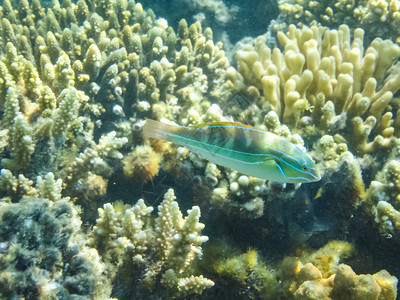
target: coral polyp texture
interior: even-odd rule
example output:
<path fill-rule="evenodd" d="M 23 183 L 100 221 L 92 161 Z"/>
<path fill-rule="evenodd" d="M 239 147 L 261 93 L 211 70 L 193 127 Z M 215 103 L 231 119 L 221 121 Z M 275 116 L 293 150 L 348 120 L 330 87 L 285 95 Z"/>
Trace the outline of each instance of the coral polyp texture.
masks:
<path fill-rule="evenodd" d="M 142 198 L 132 207 L 119 209 L 108 203 L 99 209 L 99 217 L 93 230 L 91 243 L 99 250 L 110 270 L 118 268 L 117 272 L 124 280 L 133 282 L 140 278 L 144 278 L 143 287 L 137 286 L 132 288 L 143 292 L 144 286 L 148 289 L 147 293 L 151 292 L 155 295 L 160 293 L 160 286 L 166 287 L 166 291 L 161 291 L 161 295 L 180 296 L 190 295 L 194 293 L 201 294 L 204 289 L 212 287 L 214 283 L 209 279 L 191 274 L 190 267 L 193 260 L 202 254 L 201 245 L 208 240 L 207 236 L 200 235 L 200 231 L 204 228 L 204 224 L 199 222 L 200 209 L 196 206 L 189 210 L 187 216 L 183 217 L 175 198 L 174 191 L 170 188 L 158 208 L 158 216 L 154 219 L 151 215 L 153 208 L 145 205 Z"/>
<path fill-rule="evenodd" d="M 397 0 L 388 0 L 374 1 L 370 0 L 352 1 L 345 0 L 333 1 L 329 0 L 319 1 L 308 0 L 300 1 L 279 0 L 278 3 L 280 14 L 280 19 L 288 24 L 305 25 L 310 25 L 321 24 L 325 26 L 333 27 L 342 24 L 347 24 L 353 28 L 360 27 L 368 30 L 369 38 L 377 36 L 394 39 L 398 43 L 400 42 L 398 25 L 400 21 L 399 4 Z"/>
<path fill-rule="evenodd" d="M 377 259 L 386 256 L 400 240 L 399 104 L 397 95 L 400 87 L 400 48 L 386 28 L 397 28 L 396 2 L 362 2 L 357 9 L 353 3 L 340 3 L 333 9 L 357 12 L 365 24 L 375 24 L 367 37 L 363 29 L 340 24 L 348 20 L 347 15 L 331 15 L 338 28 L 289 26 L 287 31 L 277 33 L 278 46 L 270 48 L 273 43 L 264 36 L 248 40 L 238 51 L 234 63 L 228 60 L 222 43 L 213 39 L 213 31 L 199 21 L 192 24 L 183 19 L 172 26 L 133 0 L 102 0 L 28 1 L 4 0 L 0 10 L 0 298 L 53 299 L 65 298 L 106 299 L 181 298 L 212 299 L 228 291 L 231 298 L 286 299 L 339 299 L 348 293 L 355 300 L 367 294 L 371 299 L 394 299 L 397 280 L 387 272 L 396 272 L 396 268 Z M 208 162 L 185 148 L 144 137 L 142 130 L 147 118 L 182 126 L 213 122 L 235 121 L 273 132 L 298 147 L 314 160 L 323 175 L 321 180 L 305 185 L 275 184 Z M 353 261 L 344 261 L 367 233 L 376 238 L 371 244 L 385 244 L 378 249 L 367 248 Z M 203 1 L 207 7 L 226 8 L 224 16 L 213 16 L 223 22 L 227 12 L 236 13 L 236 8 L 218 1 Z M 307 17 L 321 11 L 316 3 L 303 1 Z M 281 17 L 294 24 L 292 14 L 282 14 L 284 2 L 280 2 Z M 337 239 L 351 240 L 355 245 L 330 242 Z M 183 1 L 194 10 L 201 2 Z M 310 245 L 315 249 L 329 245 L 316 252 L 303 250 Z M 376 37 L 378 24 L 382 24 L 382 37 Z M 302 12 L 296 20 L 305 23 Z"/>
<path fill-rule="evenodd" d="M 287 33 L 279 32 L 277 36 L 283 48 L 283 52 L 279 48 L 271 49 L 265 44 L 265 37 L 259 37 L 251 44 L 246 45 L 237 53 L 238 71 L 230 69 L 227 74 L 234 86 L 241 91 L 246 91 L 257 107 L 253 105 L 239 115 L 244 121 L 249 114 L 254 119 L 253 114 L 259 111 L 274 110 L 283 122 L 291 128 L 298 128 L 314 125 L 319 129 L 332 135 L 339 134 L 346 140 L 354 153 L 361 154 L 375 151 L 379 148 L 393 147 L 397 122 L 395 118 L 397 111 L 396 107 L 389 106 L 400 85 L 400 64 L 395 64 L 400 55 L 400 47 L 387 40 L 376 38 L 368 47 L 364 48 L 364 32 L 361 28 L 355 30 L 352 38 L 349 27 L 341 25 L 338 30 L 315 26 L 300 29 L 291 24 Z M 257 119 L 262 122 L 261 114 Z"/>

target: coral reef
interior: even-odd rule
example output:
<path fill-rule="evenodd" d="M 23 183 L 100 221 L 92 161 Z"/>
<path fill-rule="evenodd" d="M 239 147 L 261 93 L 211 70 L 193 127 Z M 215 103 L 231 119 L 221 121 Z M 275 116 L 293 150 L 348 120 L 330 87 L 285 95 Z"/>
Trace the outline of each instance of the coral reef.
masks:
<path fill-rule="evenodd" d="M 400 144 L 398 140 L 396 145 L 383 168 L 377 173 L 368 190 L 367 191 L 367 205 L 369 209 L 368 211 L 378 226 L 381 233 L 389 238 L 393 237 L 398 241 L 400 237 L 400 201 L 400 165 L 398 160 L 400 153 Z"/>
<path fill-rule="evenodd" d="M 101 5 L 79 1 L 75 4 L 67 1 L 61 5 L 57 2 L 51 9 L 44 10 L 39 3 L 25 4 L 24 10 L 18 10 L 22 5 L 8 1 L 4 4 L 1 48 L 4 53 L 1 59 L 1 95 L 0 105 L 4 110 L 3 122 L 7 132 L 9 142 L 2 160 L 2 166 L 14 172 L 28 171 L 38 167 L 41 173 L 52 172 L 69 184 L 76 183 L 89 172 L 108 177 L 113 174 L 107 164 L 123 156 L 116 151 L 122 147 L 133 147 L 133 142 L 138 142 L 134 131 L 139 117 L 164 117 L 184 123 L 181 117 L 189 110 L 203 115 L 210 105 L 204 98 L 224 95 L 224 71 L 229 65 L 220 43 L 213 45 L 211 28 L 203 30 L 199 22 L 190 26 L 182 19 L 177 33 L 162 19 L 156 19 L 152 11 L 145 12 L 140 3 L 122 1 Z M 34 165 L 39 159 L 47 162 L 39 166 Z M 46 146 L 48 155 L 44 159 L 42 152 Z M 68 170 L 60 173 L 59 167 Z"/>
<path fill-rule="evenodd" d="M 11 204 L 0 202 L 0 243 L 1 247 L 0 258 L 0 297 L 6 299 L 16 298 L 47 299 L 52 299 L 68 297 L 103 297 L 111 292 L 111 288 L 103 274 L 104 266 L 101 262 L 96 250 L 85 246 L 80 233 L 81 221 L 79 217 L 79 211 L 66 199 L 58 199 L 55 203 L 51 199 L 32 197 L 24 197 L 19 203 Z"/>
<path fill-rule="evenodd" d="M 234 286 L 230 291 L 229 297 L 234 298 L 240 294 L 252 299 L 361 299 L 396 299 L 398 280 L 389 274 L 386 270 L 382 270 L 372 275 L 368 274 L 357 275 L 350 266 L 341 262 L 352 256 L 356 255 L 352 244 L 340 241 L 332 241 L 316 251 L 310 252 L 305 251 L 296 257 L 287 257 L 273 267 L 265 265 L 265 259 L 253 248 L 244 253 L 240 254 L 226 241 L 218 241 L 218 243 L 212 243 L 205 248 L 204 257 L 204 262 L 207 266 L 207 270 L 213 274 L 217 285 Z"/>
<path fill-rule="evenodd" d="M 3 208 L 24 205 L 29 214 L 33 206 L 26 206 L 27 199 L 45 198 L 50 211 L 62 202 L 72 210 L 77 209 L 72 200 L 83 207 L 86 217 L 92 214 L 90 210 L 98 206 L 94 200 L 108 196 L 109 180 L 119 176 L 133 177 L 145 183 L 157 175 L 162 156 L 144 144 L 139 131 L 144 117 L 165 118 L 187 125 L 192 119 L 184 119 L 185 115 L 211 117 L 207 113 L 212 105 L 206 98 L 227 97 L 225 71 L 229 64 L 220 43 L 213 44 L 211 28 L 202 29 L 200 21 L 189 26 L 183 19 L 176 34 L 163 18 L 157 20 L 152 11 L 145 11 L 141 4 L 130 1 L 65 1 L 61 4 L 55 0 L 50 8 L 45 9 L 38 0 L 31 3 L 6 0 L 0 12 L 2 19 L 0 30 L 0 97 L 2 144 L 0 188 Z M 145 259 L 153 265 L 147 271 L 146 284 L 150 289 L 153 271 L 163 276 L 157 279 L 171 294 L 180 295 L 198 293 L 213 285 L 212 281 L 201 276 L 194 276 L 187 270 L 192 260 L 201 254 L 200 244 L 208 238 L 196 234 L 205 226 L 197 222 L 201 211 L 195 206 L 183 219 L 170 191 L 168 198 L 171 206 L 166 205 L 164 215 L 172 214 L 169 227 L 161 222 L 158 227 L 148 228 L 149 236 L 138 230 L 121 237 L 118 241 L 125 252 L 120 274 L 128 274 L 124 268 L 139 262 L 139 254 L 144 255 L 146 249 L 140 250 L 135 257 L 129 257 L 130 243 L 156 244 L 156 239 L 168 239 L 169 244 L 155 252 L 164 263 L 160 264 L 150 256 Z M 123 223 L 128 233 L 134 227 L 133 211 L 126 210 Z M 105 259 L 119 251 L 107 248 L 107 254 L 99 243 L 98 249 Z M 87 295 L 95 296 L 97 292 L 92 288 L 87 288 Z M 148 163 L 137 155 L 143 151 Z M 80 222 L 73 231 L 78 236 Z M 106 216 L 112 207 L 105 205 Z M 31 289 L 28 285 L 24 286 L 23 280 L 21 289 Z M 3 218 L 1 226 L 6 232 L 5 222 Z M 66 290 L 72 295 L 76 290 Z M 111 291 L 101 296 L 107 298 Z M 92 279 L 91 286 L 96 286 Z"/>
<path fill-rule="evenodd" d="M 287 299 L 383 299 L 396 299 L 397 291 L 397 279 L 389 274 L 385 269 L 372 275 L 368 274 L 357 275 L 350 266 L 343 264 L 337 265 L 335 273 L 326 278 L 318 268 L 311 263 L 307 263 L 303 265 L 300 261 L 291 261 L 288 259 L 282 263 L 286 265 L 284 268 L 285 272 L 283 276 L 289 276 L 288 285 L 287 287 L 288 291 L 286 295 Z"/>
<path fill-rule="evenodd" d="M 174 191 L 170 189 L 165 195 L 163 200 L 158 208 L 158 215 L 153 222 L 151 214 L 153 207 L 146 206 L 142 198 L 132 207 L 119 209 L 108 203 L 104 205 L 103 209 L 99 208 L 99 217 L 93 230 L 90 244 L 94 245 L 99 252 L 109 269 L 117 273 L 125 281 L 136 282 L 137 278 L 144 278 L 143 282 L 146 288 L 153 292 L 153 294 L 164 293 L 159 291 L 160 286 L 166 287 L 168 296 L 186 296 L 194 293 L 201 294 L 204 289 L 212 287 L 215 283 L 201 275 L 195 276 L 191 274 L 191 265 L 194 259 L 202 254 L 201 244 L 207 241 L 208 237 L 200 235 L 200 231 L 204 228 L 204 224 L 199 223 L 200 209 L 196 206 L 188 211 L 188 215 L 184 218 L 175 199 Z M 144 293 L 139 285 L 131 287 Z"/>
<path fill-rule="evenodd" d="M 178 0 L 170 3 L 160 2 L 154 2 L 147 0 L 141 1 L 141 3 L 147 6 L 151 6 L 157 15 L 166 18 L 170 24 L 177 24 L 182 18 L 186 18 L 191 22 L 200 21 L 202 24 L 213 28 L 214 36 L 217 40 L 223 41 L 225 45 L 229 46 L 245 36 L 254 36 L 264 33 L 271 20 L 277 17 L 279 12 L 277 1 L 262 1 L 250 0 L 245 3 L 238 0 L 229 1 L 215 0 L 197 0 L 193 1 L 187 0 Z"/>
<path fill-rule="evenodd" d="M 397 114 L 397 108 L 389 105 L 398 89 L 400 79 L 398 75 L 400 65 L 395 63 L 400 55 L 400 48 L 388 40 L 375 39 L 368 48 L 364 50 L 363 42 L 364 30 L 356 29 L 352 40 L 348 26 L 342 24 L 337 31 L 317 26 L 299 29 L 292 25 L 286 34 L 279 32 L 277 37 L 285 50 L 267 48 L 264 36 L 256 38 L 253 43 L 237 53 L 238 72 L 232 68 L 226 72 L 234 87 L 240 91 L 246 91 L 256 104 L 250 105 L 243 113 L 239 106 L 227 108 L 226 113 L 239 117 L 243 122 L 263 124 L 263 118 L 260 112 L 272 110 L 277 113 L 281 122 L 293 128 L 298 128 L 316 125 L 316 129 L 334 135 L 341 135 L 351 151 L 359 155 L 370 152 L 374 152 L 379 148 L 393 147 L 397 122 L 394 118 Z M 306 136 L 307 132 L 301 136 Z"/>
<path fill-rule="evenodd" d="M 338 29 L 317 26 L 298 28 L 291 24 L 286 32 L 277 32 L 280 47 L 270 48 L 265 36 L 250 40 L 237 54 L 237 67 L 231 67 L 221 42 L 214 42 L 212 29 L 197 21 L 190 25 L 183 19 L 177 22 L 177 30 L 133 0 L 33 1 L 4 0 L 0 12 L 0 298 L 164 298 L 212 298 L 226 291 L 234 296 L 273 299 L 341 299 L 345 294 L 354 299 L 395 299 L 397 280 L 382 268 L 398 276 L 396 267 L 371 262 L 368 255 L 358 257 L 360 264 L 342 260 L 358 249 L 346 243 L 330 241 L 338 238 L 357 242 L 366 231 L 377 232 L 376 245 L 388 240 L 394 244 L 399 242 L 400 223 L 399 190 L 399 126 L 400 48 L 389 39 L 389 27 L 397 34 L 397 3 L 380 2 L 340 3 L 330 9 L 326 6 L 325 24 L 338 24 Z M 322 181 L 300 186 L 271 183 L 207 162 L 184 148 L 144 138 L 141 130 L 146 117 L 185 126 L 216 121 L 238 121 L 276 133 L 307 152 L 317 162 L 323 173 Z M 322 13 L 320 4 L 304 1 L 305 10 L 295 16 L 282 12 L 298 8 L 291 2 L 280 2 L 281 18 L 304 23 Z M 212 17 L 223 23 L 241 18 L 235 25 L 236 31 L 246 19 L 220 1 L 191 2 L 225 14 Z M 209 240 L 219 236 L 245 240 L 237 250 L 218 240 L 207 248 Z M 352 10 L 357 20 L 340 26 L 349 16 Z M 391 250 L 381 245 L 382 252 L 375 255 L 385 256 Z M 367 34 L 359 27 L 374 24 Z M 318 251 L 303 251 L 308 246 L 316 249 L 330 242 Z M 297 251 L 298 257 L 283 258 Z M 355 225 L 366 227 L 359 233 Z M 264 262 L 264 255 L 275 261 Z M 184 217 L 179 208 L 188 210 Z M 153 213 L 153 205 L 158 207 L 158 213 Z M 179 196 L 179 206 L 173 191 Z"/>
<path fill-rule="evenodd" d="M 353 1 L 344 0 L 334 1 L 329 0 L 319 1 L 308 0 L 302 1 L 294 1 L 280 0 L 278 3 L 280 14 L 279 19 L 287 24 L 306 25 L 313 25 L 320 24 L 331 27 L 335 27 L 341 24 L 346 24 L 353 28 L 361 27 L 368 30 L 369 38 L 379 36 L 383 38 L 391 38 L 398 43 L 400 42 L 398 25 L 400 21 L 399 6 L 398 2 L 394 0 L 373 1 L 369 0 Z"/>

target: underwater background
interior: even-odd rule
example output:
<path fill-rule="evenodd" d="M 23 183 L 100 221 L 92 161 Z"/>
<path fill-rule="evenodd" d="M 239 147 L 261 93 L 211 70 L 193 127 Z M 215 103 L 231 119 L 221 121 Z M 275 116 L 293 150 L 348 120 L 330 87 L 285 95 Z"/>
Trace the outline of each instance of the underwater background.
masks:
<path fill-rule="evenodd" d="M 400 4 L 399 0 L 319 1 L 302 0 L 256 1 L 185 0 L 163 1 L 104 0 L 52 1 L 3 0 L 0 9 L 0 299 L 396 299 L 400 264 Z M 214 122 L 238 122 L 274 133 L 305 151 L 316 163 L 322 176 L 320 181 L 295 185 L 270 182 L 210 163 L 182 146 L 144 137 L 141 130 L 147 118 L 185 126 Z"/>

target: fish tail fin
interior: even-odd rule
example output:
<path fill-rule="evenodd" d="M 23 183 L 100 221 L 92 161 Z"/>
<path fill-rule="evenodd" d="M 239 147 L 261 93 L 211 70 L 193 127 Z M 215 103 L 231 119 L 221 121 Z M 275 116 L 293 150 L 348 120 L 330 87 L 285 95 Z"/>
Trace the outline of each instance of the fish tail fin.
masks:
<path fill-rule="evenodd" d="M 168 141 L 173 141 L 173 137 L 168 134 L 175 132 L 179 127 L 159 122 L 159 121 L 154 120 L 150 119 L 146 119 L 146 121 L 142 128 L 143 133 L 145 137 L 150 138 Z"/>

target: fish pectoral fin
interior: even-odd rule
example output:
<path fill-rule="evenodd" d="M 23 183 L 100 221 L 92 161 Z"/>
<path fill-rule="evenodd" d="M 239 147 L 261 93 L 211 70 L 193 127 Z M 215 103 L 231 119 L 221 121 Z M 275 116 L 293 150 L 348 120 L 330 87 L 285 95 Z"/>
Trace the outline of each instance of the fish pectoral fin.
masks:
<path fill-rule="evenodd" d="M 294 190 L 297 190 L 301 187 L 302 183 L 294 183 Z"/>
<path fill-rule="evenodd" d="M 286 175 L 279 161 L 275 159 L 272 157 L 266 157 L 263 163 L 267 167 L 271 167 L 269 168 L 274 169 L 276 168 L 280 174 L 281 174 L 283 178 L 286 178 Z"/>

